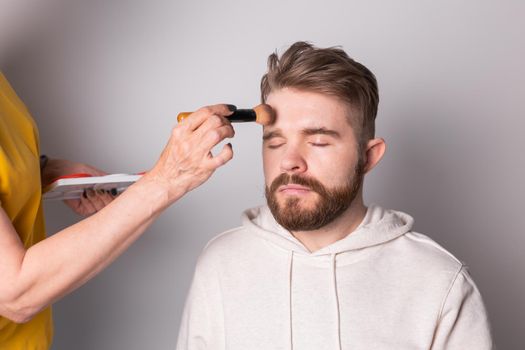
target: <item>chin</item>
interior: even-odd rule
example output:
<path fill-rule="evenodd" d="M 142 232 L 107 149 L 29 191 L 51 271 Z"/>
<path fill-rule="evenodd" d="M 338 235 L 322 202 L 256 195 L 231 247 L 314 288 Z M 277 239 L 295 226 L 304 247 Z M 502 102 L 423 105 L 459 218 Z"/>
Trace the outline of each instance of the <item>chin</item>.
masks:
<path fill-rule="evenodd" d="M 293 201 L 297 209 L 302 210 L 311 210 L 315 208 L 318 204 L 318 200 L 317 196 L 307 196 L 283 195 L 278 197 L 278 204 L 281 209 L 288 207 Z"/>

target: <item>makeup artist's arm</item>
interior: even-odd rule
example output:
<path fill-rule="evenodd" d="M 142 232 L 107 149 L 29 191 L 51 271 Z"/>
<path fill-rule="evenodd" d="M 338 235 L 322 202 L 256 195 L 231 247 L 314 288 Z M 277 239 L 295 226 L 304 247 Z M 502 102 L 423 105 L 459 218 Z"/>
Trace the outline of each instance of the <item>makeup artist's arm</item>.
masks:
<path fill-rule="evenodd" d="M 231 145 L 226 145 L 215 157 L 211 153 L 211 149 L 225 138 L 234 137 L 233 127 L 224 117 L 231 113 L 224 104 L 204 108 L 196 112 L 189 118 L 174 128 L 168 143 L 154 167 L 137 182 L 97 213 L 82 221 L 55 234 L 26 250 L 5 212 L 0 208 L 0 314 L 16 322 L 25 322 L 41 309 L 78 287 L 101 271 L 135 241 L 161 212 L 189 191 L 206 181 L 216 169 L 230 160 L 233 155 Z"/>

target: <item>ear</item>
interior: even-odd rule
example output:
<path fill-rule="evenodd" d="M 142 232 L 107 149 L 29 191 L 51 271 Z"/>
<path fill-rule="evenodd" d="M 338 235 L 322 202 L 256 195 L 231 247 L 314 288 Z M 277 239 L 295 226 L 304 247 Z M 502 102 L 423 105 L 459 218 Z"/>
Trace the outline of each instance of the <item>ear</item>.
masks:
<path fill-rule="evenodd" d="M 386 150 L 386 144 L 383 138 L 375 138 L 368 141 L 366 146 L 366 150 L 365 155 L 366 153 L 365 161 L 364 172 L 367 173 L 373 169 L 381 160 Z"/>

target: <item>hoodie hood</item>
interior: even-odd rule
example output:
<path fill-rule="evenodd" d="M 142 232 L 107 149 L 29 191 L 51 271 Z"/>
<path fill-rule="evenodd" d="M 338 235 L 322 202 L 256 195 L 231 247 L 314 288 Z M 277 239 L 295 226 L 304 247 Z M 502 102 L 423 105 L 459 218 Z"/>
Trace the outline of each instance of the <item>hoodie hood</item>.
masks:
<path fill-rule="evenodd" d="M 414 221 L 412 217 L 402 212 L 390 210 L 386 210 L 379 206 L 375 205 L 371 205 L 367 210 L 365 217 L 358 227 L 344 238 L 312 253 L 286 229 L 276 222 L 270 210 L 267 206 L 262 206 L 246 210 L 242 216 L 242 220 L 243 226 L 247 228 L 264 239 L 271 242 L 284 249 L 303 255 L 319 256 L 337 254 L 379 245 L 400 237 L 411 230 Z"/>

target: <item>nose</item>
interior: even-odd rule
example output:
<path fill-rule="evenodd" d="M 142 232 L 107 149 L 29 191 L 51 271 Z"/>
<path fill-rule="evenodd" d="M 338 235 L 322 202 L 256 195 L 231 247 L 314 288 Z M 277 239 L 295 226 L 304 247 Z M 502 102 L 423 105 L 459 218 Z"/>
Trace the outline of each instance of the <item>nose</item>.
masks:
<path fill-rule="evenodd" d="M 289 174 L 304 173 L 307 169 L 307 165 L 306 161 L 302 155 L 297 148 L 292 146 L 293 147 L 288 147 L 286 151 L 283 155 L 280 166 L 282 172 L 289 173 Z"/>

